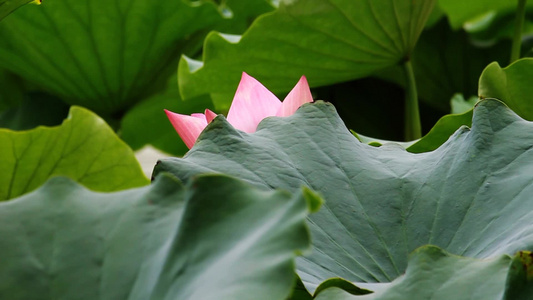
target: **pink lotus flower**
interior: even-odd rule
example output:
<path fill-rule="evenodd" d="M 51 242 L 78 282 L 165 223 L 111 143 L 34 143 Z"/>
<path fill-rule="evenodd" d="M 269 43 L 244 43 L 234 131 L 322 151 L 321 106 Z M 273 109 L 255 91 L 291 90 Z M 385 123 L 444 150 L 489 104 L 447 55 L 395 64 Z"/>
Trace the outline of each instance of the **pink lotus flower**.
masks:
<path fill-rule="evenodd" d="M 245 73 L 243 73 L 227 117 L 227 121 L 237 129 L 250 133 L 255 132 L 258 125 L 264 118 L 272 116 L 284 117 L 292 115 L 302 104 L 313 101 L 311 93 L 305 76 L 302 77 L 282 103 L 277 97 L 254 78 Z M 178 133 L 189 149 L 193 146 L 202 131 L 217 115 L 208 109 L 203 113 L 196 113 L 189 116 L 175 113 L 165 110 L 168 118 Z"/>

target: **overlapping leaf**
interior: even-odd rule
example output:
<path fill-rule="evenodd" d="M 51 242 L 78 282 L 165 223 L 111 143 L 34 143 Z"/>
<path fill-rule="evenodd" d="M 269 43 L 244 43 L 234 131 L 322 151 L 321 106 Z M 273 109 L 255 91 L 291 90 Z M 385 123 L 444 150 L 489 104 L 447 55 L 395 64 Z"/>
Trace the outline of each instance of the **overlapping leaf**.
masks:
<path fill-rule="evenodd" d="M 407 151 L 414 153 L 419 153 L 432 151 L 436 149 L 446 142 L 453 134 L 456 131 L 462 126 L 470 126 L 472 119 L 472 109 L 460 114 L 451 114 L 443 116 L 427 134 L 419 140 L 407 147 Z"/>
<path fill-rule="evenodd" d="M 330 288 L 318 294 L 316 300 L 376 300 L 381 299 L 394 300 L 415 299 L 419 300 L 426 299 L 475 299 L 492 300 L 511 299 L 515 300 L 528 298 L 533 292 L 531 283 L 527 283 L 526 275 L 522 264 L 519 259 L 513 258 L 506 255 L 491 259 L 482 260 L 462 257 L 451 255 L 434 246 L 425 246 L 415 251 L 410 257 L 406 273 L 391 283 L 369 285 L 379 290 L 375 293 L 363 296 L 350 295 L 344 290 L 337 287 Z"/>
<path fill-rule="evenodd" d="M 240 181 L 223 176 L 206 176 L 196 179 L 187 189 L 167 174 L 160 177 L 151 186 L 115 193 L 94 193 L 64 178 L 54 178 L 41 188 L 28 195 L 0 205 L 0 255 L 3 261 L 0 265 L 0 300 L 92 299 L 178 299 L 182 300 L 211 299 L 286 299 L 294 282 L 294 255 L 309 246 L 309 237 L 305 222 L 307 212 L 318 207 L 318 199 L 308 192 L 292 196 L 288 192 L 258 190 Z"/>
<path fill-rule="evenodd" d="M 409 252 L 423 245 L 433 244 L 451 253 L 468 257 L 483 258 L 533 249 L 533 203 L 531 199 L 533 175 L 533 135 L 532 124 L 519 118 L 499 101 L 485 100 L 475 108 L 472 130 L 462 127 L 443 145 L 433 152 L 417 154 L 408 153 L 401 147 L 392 145 L 376 148 L 359 142 L 344 126 L 332 106 L 322 102 L 302 106 L 294 116 L 286 118 L 269 118 L 263 121 L 255 134 L 247 134 L 234 130 L 221 116 L 214 120 L 203 133 L 194 148 L 182 159 L 165 159 L 160 162 L 155 171 L 170 171 L 183 180 L 202 172 L 228 173 L 261 186 L 296 190 L 303 184 L 323 194 L 326 202 L 321 210 L 308 219 L 313 236 L 314 252 L 298 261 L 298 272 L 306 286 L 312 290 L 325 279 L 339 276 L 353 282 L 389 282 L 405 272 Z"/>
<path fill-rule="evenodd" d="M 420 139 L 408 142 L 402 142 L 379 139 L 362 135 L 352 131 L 353 134 L 362 142 L 370 145 L 379 147 L 388 144 L 393 144 L 398 145 L 404 148 L 409 152 L 414 153 L 420 153 L 432 151 L 436 149 L 446 142 L 453 133 L 462 126 L 470 126 L 472 118 L 472 109 L 460 114 L 452 114 L 446 115 L 439 119 L 432 129 L 424 136 Z"/>
<path fill-rule="evenodd" d="M 449 20 L 452 27 L 457 28 L 461 27 L 466 21 L 485 16 L 488 14 L 495 14 L 507 12 L 515 9 L 517 5 L 518 1 L 500 0 L 492 0 L 488 1 L 484 0 L 471 0 L 467 1 L 457 0 L 439 0 L 438 4 L 448 17 Z M 528 6 L 533 7 L 533 3 L 529 2 Z"/>
<path fill-rule="evenodd" d="M 193 53 L 197 51 L 205 34 L 205 30 L 224 19 L 213 2 L 197 2 L 193 3 L 182 0 L 164 1 L 95 0 L 91 1 L 60 0 L 47 2 L 39 7 L 30 5 L 18 10 L 0 23 L 0 65 L 58 95 L 71 104 L 82 105 L 96 111 L 108 113 L 119 111 L 130 106 L 161 86 L 171 73 L 175 71 L 177 59 L 181 53 Z"/>
<path fill-rule="evenodd" d="M 117 137 L 111 128 L 100 118 L 91 112 L 79 107 L 72 107 L 68 117 L 61 126 L 49 128 L 41 127 L 27 131 L 14 131 L 0 128 L 0 201 L 16 197 L 37 188 L 53 176 L 61 175 L 69 177 L 92 189 L 100 191 L 114 191 L 148 184 L 148 180 L 144 175 L 131 149 Z"/>
<path fill-rule="evenodd" d="M 255 77 L 275 92 L 287 92 L 294 85 L 292 81 L 305 73 L 311 86 L 320 86 L 362 77 L 381 69 L 399 63 L 411 53 L 429 15 L 436 1 L 386 0 L 298 0 L 296 1 L 283 1 L 275 12 L 259 17 L 243 36 L 231 36 L 215 33 L 209 34 L 204 45 L 204 61 L 200 62 L 185 58 L 181 59 L 178 73 L 181 92 L 185 99 L 211 92 L 217 106 L 227 108 L 243 70 Z"/>
<path fill-rule="evenodd" d="M 533 102 L 531 98 L 533 94 L 533 86 L 530 81 L 533 75 L 533 58 L 525 58 L 515 62 L 507 67 L 503 68 L 497 63 L 493 63 L 486 67 L 479 80 L 479 89 L 478 93 L 480 98 L 496 98 L 503 101 L 514 111 L 522 117 L 528 120 L 533 120 Z"/>

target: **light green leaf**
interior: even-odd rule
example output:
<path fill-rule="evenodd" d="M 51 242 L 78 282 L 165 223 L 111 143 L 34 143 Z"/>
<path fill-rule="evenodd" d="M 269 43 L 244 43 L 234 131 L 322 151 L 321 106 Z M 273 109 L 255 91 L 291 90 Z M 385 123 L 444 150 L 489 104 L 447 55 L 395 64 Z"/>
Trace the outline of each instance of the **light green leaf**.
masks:
<path fill-rule="evenodd" d="M 378 147 L 384 145 L 384 144 L 393 143 L 402 146 L 403 148 L 407 148 L 414 144 L 419 140 L 410 141 L 408 142 L 404 142 L 389 140 L 385 140 L 372 137 L 370 137 L 357 133 L 356 132 L 352 130 L 351 132 L 356 136 L 358 140 L 369 145 Z"/>
<path fill-rule="evenodd" d="M 66 176 L 79 182 L 89 188 L 100 191 L 113 191 L 146 185 L 149 181 L 144 175 L 131 149 L 117 137 L 111 128 L 100 118 L 91 112 L 79 107 L 72 107 L 68 117 L 61 126 L 49 128 L 41 127 L 28 131 L 14 131 L 0 128 L 0 201 L 13 198 L 36 189 L 51 177 L 59 175 Z"/>
<path fill-rule="evenodd" d="M 498 63 L 493 63 L 486 67 L 479 80 L 479 89 L 478 94 L 481 99 L 488 98 L 496 98 L 504 102 L 514 111 L 523 118 L 529 120 L 533 120 L 533 101 L 530 100 L 533 93 L 533 85 L 530 83 L 533 76 L 533 58 L 523 58 L 502 69 Z"/>
<path fill-rule="evenodd" d="M 406 271 L 408 254 L 422 245 L 433 244 L 453 254 L 477 258 L 485 258 L 533 249 L 533 203 L 530 199 L 533 177 L 533 152 L 529 151 L 533 142 L 533 124 L 521 119 L 498 100 L 484 100 L 476 106 L 471 130 L 465 127 L 460 128 L 450 139 L 435 151 L 417 154 L 409 153 L 399 146 L 387 145 L 377 148 L 359 142 L 346 128 L 332 106 L 321 101 L 303 106 L 293 116 L 285 118 L 267 118 L 260 123 L 256 133 L 248 134 L 235 130 L 221 117 L 216 118 L 201 135 L 196 144 L 184 158 L 163 159 L 154 172 L 168 171 L 185 180 L 199 173 L 214 172 L 231 174 L 260 186 L 290 189 L 294 191 L 305 185 L 320 193 L 326 201 L 320 211 L 309 218 L 309 225 L 313 235 L 313 253 L 298 261 L 297 269 L 302 280 L 311 291 L 328 278 L 341 277 L 354 282 L 390 282 Z"/>
<path fill-rule="evenodd" d="M 20 7 L 29 3 L 34 2 L 40 5 L 41 1 L 42 0 L 0 0 L 0 21 L 6 17 L 14 11 Z"/>
<path fill-rule="evenodd" d="M 376 71 L 396 64 L 407 58 L 412 51 L 436 0 L 419 1 L 403 0 L 297 0 L 293 1 L 282 1 L 276 11 L 260 16 L 242 36 L 228 35 L 217 33 L 209 34 L 204 45 L 203 62 L 184 57 L 180 61 L 178 76 L 181 93 L 187 99 L 210 92 L 217 108 L 223 109 L 228 107 L 243 71 L 255 77 L 275 93 L 288 92 L 301 75 L 306 75 L 311 86 L 321 86 L 366 76 Z"/>
<path fill-rule="evenodd" d="M 472 109 L 479 100 L 480 99 L 476 96 L 472 96 L 467 101 L 462 94 L 455 94 L 450 101 L 451 108 L 452 114 L 461 114 L 466 112 Z"/>
<path fill-rule="evenodd" d="M 64 178 L 55 178 L 33 193 L 0 205 L 0 252 L 3 262 L 0 266 L 0 295 L 9 295 L 10 300 L 28 299 L 37 300 L 60 299 L 65 300 L 126 299 L 183 300 L 232 299 L 285 300 L 290 293 L 294 280 L 294 256 L 309 246 L 310 241 L 305 219 L 309 208 L 318 205 L 300 194 L 292 196 L 288 192 L 259 190 L 237 180 L 223 176 L 205 176 L 195 179 L 187 189 L 169 175 L 161 175 L 151 186 L 114 193 L 94 193 Z"/>
<path fill-rule="evenodd" d="M 363 296 L 350 295 L 345 291 L 338 288 L 329 289 L 318 294 L 317 300 L 377 300 L 381 299 L 394 300 L 415 299 L 419 300 L 434 299 L 480 299 L 487 300 L 516 299 L 532 294 L 527 294 L 527 288 L 523 286 L 512 291 L 507 291 L 506 281 L 510 274 L 514 275 L 513 264 L 511 257 L 504 255 L 495 258 L 482 260 L 462 257 L 449 254 L 437 247 L 431 246 L 426 246 L 416 250 L 410 257 L 406 273 L 390 284 L 384 284 L 379 292 Z"/>
<path fill-rule="evenodd" d="M 40 7 L 30 5 L 18 10 L 0 23 L 0 65 L 30 81 L 61 97 L 70 104 L 84 106 L 100 113 L 112 113 L 122 111 L 162 86 L 171 73 L 175 72 L 177 60 L 181 53 L 194 54 L 199 49 L 206 29 L 212 28 L 224 19 L 214 3 L 201 1 L 193 3 L 181 0 L 165 1 L 93 0 L 89 1 L 63 0 L 47 2 Z"/>

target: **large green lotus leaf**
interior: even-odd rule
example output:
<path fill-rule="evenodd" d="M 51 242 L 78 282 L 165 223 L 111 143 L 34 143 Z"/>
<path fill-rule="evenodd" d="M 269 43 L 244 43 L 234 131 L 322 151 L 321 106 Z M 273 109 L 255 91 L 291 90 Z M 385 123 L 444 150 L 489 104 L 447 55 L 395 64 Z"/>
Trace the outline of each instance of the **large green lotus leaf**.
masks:
<path fill-rule="evenodd" d="M 108 113 L 117 112 L 130 106 L 159 87 L 175 69 L 178 57 L 182 53 L 193 53 L 198 50 L 206 30 L 214 27 L 223 17 L 214 3 L 205 1 L 192 3 L 183 0 L 161 1 L 139 1 L 121 0 L 110 2 L 106 0 L 81 1 L 75 0 L 57 0 L 44 2 L 41 6 L 29 5 L 19 9 L 0 23 L 0 65 L 60 96 L 69 103 L 84 106 L 96 111 Z"/>
<path fill-rule="evenodd" d="M 0 299 L 13 300 L 82 299 L 181 299 L 286 299 L 294 282 L 294 256 L 308 247 L 310 242 L 305 220 L 308 210 L 318 207 L 317 198 L 307 192 L 292 196 L 288 192 L 259 190 L 235 179 L 219 175 L 199 177 L 185 189 L 176 179 L 167 174 L 161 176 L 150 186 L 114 193 L 98 193 L 90 191 L 65 178 L 54 178 L 38 190 L 9 202 L 0 203 L 0 255 L 3 261 L 0 267 Z"/>
<path fill-rule="evenodd" d="M 523 266 L 520 262 L 506 255 L 495 258 L 482 260 L 451 255 L 437 247 L 431 246 L 423 246 L 410 255 L 408 266 L 405 274 L 389 284 L 380 284 L 380 290 L 375 293 L 363 296 L 351 295 L 339 288 L 331 288 L 319 293 L 315 300 L 376 300 L 381 299 L 396 300 L 415 299 L 419 300 L 432 299 L 476 299 L 480 300 L 527 299 L 532 295 L 533 282 L 529 282 L 530 286 L 520 285 L 520 281 L 527 281 Z"/>
<path fill-rule="evenodd" d="M 523 58 L 502 69 L 498 63 L 493 63 L 486 67 L 479 80 L 479 89 L 478 94 L 480 98 L 496 98 L 503 101 L 514 111 L 523 118 L 529 120 L 533 120 L 533 103 L 532 99 L 533 91 L 533 86 L 530 81 L 533 75 L 533 58 Z"/>
<path fill-rule="evenodd" d="M 506 0 L 471 0 L 467 1 L 457 0 L 439 0 L 438 4 L 441 9 L 448 17 L 450 24 L 455 28 L 461 27 L 466 22 L 472 19 L 480 18 L 487 14 L 495 14 L 508 12 L 515 9 L 518 3 L 518 0 L 514 1 Z M 533 7 L 533 3 L 529 0 L 528 7 Z"/>
<path fill-rule="evenodd" d="M 243 70 L 255 77 L 275 93 L 289 91 L 300 76 L 306 75 L 311 86 L 321 86 L 366 76 L 376 71 L 399 63 L 411 53 L 436 0 L 418 1 L 404 0 L 297 0 L 295 1 L 282 1 L 276 11 L 260 16 L 242 36 L 228 35 L 212 32 L 205 40 L 203 62 L 183 57 L 179 66 L 178 75 L 181 93 L 187 99 L 206 93 L 211 93 L 217 107 L 228 107 Z"/>
<path fill-rule="evenodd" d="M 324 196 L 325 203 L 320 211 L 308 219 L 313 237 L 314 252 L 298 261 L 298 274 L 311 291 L 324 280 L 333 277 L 341 277 L 354 282 L 389 282 L 405 272 L 409 252 L 423 245 L 433 244 L 453 254 L 481 258 L 533 249 L 533 201 L 529 198 L 533 190 L 533 153 L 530 149 L 533 142 L 533 124 L 521 119 L 498 100 L 484 100 L 475 107 L 471 130 L 463 126 L 445 143 L 433 152 L 415 154 L 407 152 L 401 146 L 389 145 L 377 148 L 359 142 L 345 127 L 332 105 L 320 101 L 302 106 L 293 116 L 285 118 L 267 118 L 260 123 L 256 134 L 246 134 L 236 130 L 221 117 L 216 118 L 201 135 L 196 144 L 185 157 L 164 159 L 156 167 L 155 172 L 168 171 L 185 180 L 198 173 L 215 172 L 231 174 L 260 186 L 297 190 L 303 184 Z"/>
<path fill-rule="evenodd" d="M 0 128 L 0 201 L 16 197 L 35 189 L 44 183 L 52 176 L 62 175 L 77 181 L 89 188 L 100 191 L 113 191 L 146 185 L 150 182 L 144 175 L 131 149 L 115 135 L 113 131 L 103 120 L 93 113 L 80 107 L 72 107 L 68 117 L 59 127 L 40 127 L 27 131 L 14 131 Z"/>
<path fill-rule="evenodd" d="M 41 3 L 41 0 L 0 0 L 0 21 L 10 14 L 11 13 L 20 7 L 26 4 L 33 2 L 35 2 L 39 4 Z"/>
<path fill-rule="evenodd" d="M 445 19 L 433 27 L 423 32 L 412 55 L 412 62 L 416 80 L 419 98 L 425 103 L 445 113 L 450 113 L 450 100 L 454 94 L 461 93 L 468 96 L 477 94 L 477 86 L 479 78 L 485 67 L 492 62 L 497 61 L 505 64 L 509 58 L 511 46 L 509 42 L 503 41 L 489 47 L 479 47 L 472 44 L 464 31 L 452 31 Z M 396 83 L 402 86 L 406 86 L 404 71 L 399 67 L 394 67 L 380 72 L 378 76 Z"/>

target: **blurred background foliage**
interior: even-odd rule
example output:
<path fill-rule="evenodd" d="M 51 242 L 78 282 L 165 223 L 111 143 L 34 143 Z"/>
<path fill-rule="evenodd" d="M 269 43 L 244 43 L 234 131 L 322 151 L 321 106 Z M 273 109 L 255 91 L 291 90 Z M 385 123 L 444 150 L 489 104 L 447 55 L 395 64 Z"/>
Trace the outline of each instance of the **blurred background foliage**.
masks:
<path fill-rule="evenodd" d="M 280 97 L 284 97 L 301 74 L 306 75 L 311 85 L 314 98 L 332 102 L 349 128 L 366 136 L 388 140 L 403 140 L 405 76 L 400 64 L 407 58 L 412 62 L 417 84 L 423 133 L 427 133 L 441 117 L 452 112 L 450 101 L 457 92 L 467 98 L 478 95 L 478 80 L 485 67 L 494 61 L 504 68 L 509 61 L 516 3 L 512 1 L 461 1 L 449 0 L 429 1 L 417 10 L 407 11 L 399 18 L 411 24 L 397 34 L 387 29 L 387 8 L 376 12 L 375 7 L 391 1 L 378 1 L 373 8 L 364 1 L 333 1 L 342 10 L 336 11 L 324 0 L 276 1 L 263 0 L 189 1 L 92 1 L 59 0 L 45 2 L 41 5 L 23 5 L 0 21 L 0 127 L 16 130 L 28 130 L 40 125 L 51 126 L 60 124 L 67 115 L 70 105 L 83 106 L 99 114 L 134 151 L 148 144 L 178 157 L 188 151 L 162 112 L 164 108 L 186 115 L 209 107 L 219 113 L 225 113 L 242 71 L 247 71 Z M 287 37 L 279 43 L 284 47 L 259 50 L 238 48 L 250 41 L 255 41 L 257 47 L 263 47 L 270 37 L 261 35 L 269 30 L 275 32 L 287 31 Z M 533 46 L 533 5 L 529 4 L 523 31 L 523 55 L 528 56 Z M 349 15 L 358 4 L 360 9 L 375 13 L 355 22 L 348 17 L 338 26 L 327 25 L 343 10 Z M 298 67 L 284 69 L 271 61 L 245 61 L 255 55 L 264 55 L 274 61 L 280 57 L 294 60 Z M 344 32 L 368 37 L 368 48 L 360 49 L 367 42 L 343 41 Z M 327 48 L 319 43 L 324 36 L 348 47 Z M 334 67 L 330 70 L 319 70 L 301 63 L 308 60 Z M 294 53 L 299 46 L 313 43 L 318 47 Z M 392 50 L 378 48 L 380 41 L 390 43 Z M 350 60 L 351 51 L 355 57 L 345 71 L 342 62 Z M 374 26 L 382 26 L 384 36 L 372 31 Z M 287 30 L 288 26 L 295 26 L 302 31 Z M 370 53 L 377 48 L 382 58 Z M 291 39 L 295 46 L 284 48 Z M 369 20 L 376 17 L 382 18 L 379 22 Z M 180 72 L 176 72 L 181 57 Z"/>

